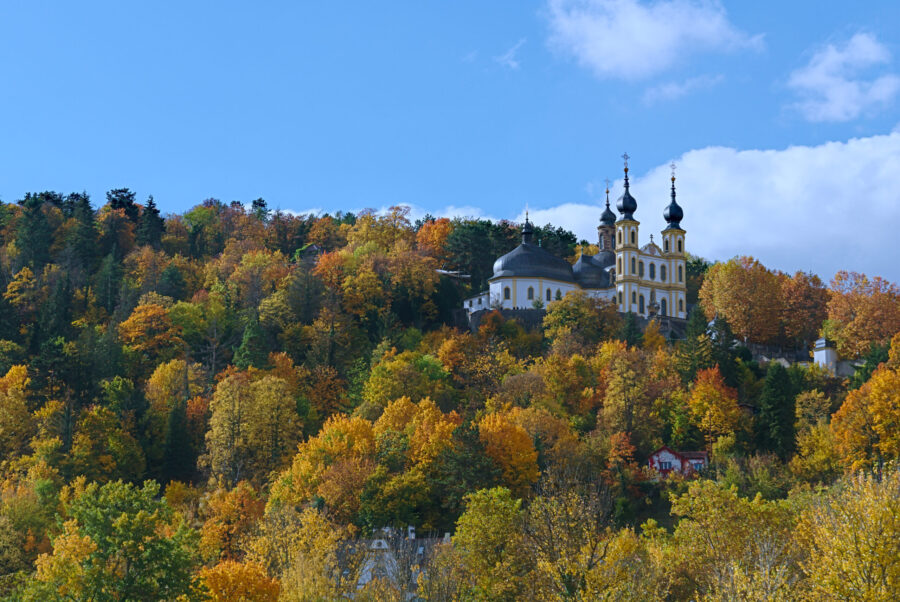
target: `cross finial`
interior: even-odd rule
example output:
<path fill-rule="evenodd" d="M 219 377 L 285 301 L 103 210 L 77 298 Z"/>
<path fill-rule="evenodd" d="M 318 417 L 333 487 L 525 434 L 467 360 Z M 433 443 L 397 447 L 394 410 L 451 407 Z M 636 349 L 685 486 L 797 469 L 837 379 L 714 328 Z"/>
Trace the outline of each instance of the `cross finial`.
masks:
<path fill-rule="evenodd" d="M 653 243 L 653 235 L 651 232 L 650 237 L 650 242 Z"/>
<path fill-rule="evenodd" d="M 626 151 L 622 156 L 624 162 L 625 169 L 627 172 L 628 168 L 628 161 L 630 157 Z"/>
<path fill-rule="evenodd" d="M 609 191 L 609 186 L 611 182 L 609 178 L 606 178 L 604 181 L 606 185 L 606 192 L 608 195 Z"/>
<path fill-rule="evenodd" d="M 671 172 L 671 179 L 673 184 L 676 178 L 675 174 L 676 170 L 676 164 L 674 161 L 670 164 Z"/>

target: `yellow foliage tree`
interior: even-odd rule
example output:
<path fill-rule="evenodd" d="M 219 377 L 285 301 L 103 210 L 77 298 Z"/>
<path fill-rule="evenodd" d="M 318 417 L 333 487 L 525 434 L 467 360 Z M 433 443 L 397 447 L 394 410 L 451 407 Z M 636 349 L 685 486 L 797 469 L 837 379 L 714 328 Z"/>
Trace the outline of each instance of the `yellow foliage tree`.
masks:
<path fill-rule="evenodd" d="M 495 462 L 502 472 L 503 482 L 514 492 L 522 494 L 537 480 L 539 473 L 537 462 L 537 452 L 531 438 L 525 429 L 509 420 L 505 415 L 495 413 L 485 415 L 478 424 L 479 437 L 485 448 L 485 454 Z"/>
<path fill-rule="evenodd" d="M 255 563 L 243 563 L 230 560 L 226 560 L 212 567 L 205 567 L 199 573 L 209 592 L 212 602 L 273 602 L 278 600 L 281 589 L 279 581 L 269 577 L 261 566 Z"/>
<path fill-rule="evenodd" d="M 35 429 L 34 421 L 27 407 L 27 391 L 30 381 L 26 367 L 22 365 L 15 365 L 10 368 L 6 375 L 0 378 L 0 457 L 7 460 L 13 459 L 26 451 L 25 448 Z"/>

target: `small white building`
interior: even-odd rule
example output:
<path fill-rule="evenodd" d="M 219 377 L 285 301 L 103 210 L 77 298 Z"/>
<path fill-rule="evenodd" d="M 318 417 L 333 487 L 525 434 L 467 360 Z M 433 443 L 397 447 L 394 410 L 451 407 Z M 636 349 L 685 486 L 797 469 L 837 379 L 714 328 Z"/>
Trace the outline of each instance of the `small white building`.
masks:
<path fill-rule="evenodd" d="M 668 446 L 663 446 L 650 455 L 648 462 L 649 467 L 664 476 L 674 471 L 686 475 L 700 471 L 708 465 L 708 454 L 704 451 L 686 451 L 678 452 L 671 450 Z"/>

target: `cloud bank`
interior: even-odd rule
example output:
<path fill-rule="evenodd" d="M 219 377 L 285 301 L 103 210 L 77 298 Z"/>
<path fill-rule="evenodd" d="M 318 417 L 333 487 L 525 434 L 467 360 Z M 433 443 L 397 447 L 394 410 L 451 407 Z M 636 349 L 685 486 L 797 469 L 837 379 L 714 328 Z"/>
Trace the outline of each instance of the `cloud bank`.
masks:
<path fill-rule="evenodd" d="M 888 49 L 871 34 L 858 33 L 843 45 L 838 46 L 830 44 L 814 53 L 808 64 L 792 73 L 787 85 L 798 94 L 800 100 L 791 106 L 808 120 L 814 122 L 844 122 L 886 106 L 894 100 L 900 92 L 900 78 L 892 72 L 868 79 L 864 77 L 866 70 L 876 66 L 889 64 L 892 58 Z"/>
<path fill-rule="evenodd" d="M 571 56 L 601 79 L 609 77 L 631 80 L 640 80 L 664 71 L 690 54 L 713 51 L 730 51 L 743 48 L 762 48 L 762 37 L 749 35 L 735 28 L 730 22 L 723 7 L 715 0 L 663 0 L 645 4 L 636 0 L 548 0 L 547 11 L 550 31 L 549 45 L 562 54 Z"/>
<path fill-rule="evenodd" d="M 677 197 L 684 210 L 689 252 L 711 259 L 724 260 L 743 253 L 755 256 L 768 266 L 789 272 L 813 271 L 828 281 L 838 269 L 861 271 L 900 282 L 900 238 L 897 234 L 900 209 L 900 130 L 889 134 L 812 146 L 795 146 L 780 150 L 741 150 L 724 147 L 711 147 L 690 151 L 675 159 L 678 164 Z M 666 226 L 661 214 L 669 201 L 669 162 L 652 168 L 633 180 L 632 191 L 638 202 L 637 218 L 641 221 L 642 241 Z M 543 224 L 548 222 L 573 230 L 579 237 L 594 241 L 603 203 L 599 199 L 594 203 L 569 203 L 530 210 L 533 221 Z M 616 181 L 611 197 L 614 201 L 621 192 L 621 181 Z M 632 160 L 633 174 L 640 173 L 640 159 Z"/>

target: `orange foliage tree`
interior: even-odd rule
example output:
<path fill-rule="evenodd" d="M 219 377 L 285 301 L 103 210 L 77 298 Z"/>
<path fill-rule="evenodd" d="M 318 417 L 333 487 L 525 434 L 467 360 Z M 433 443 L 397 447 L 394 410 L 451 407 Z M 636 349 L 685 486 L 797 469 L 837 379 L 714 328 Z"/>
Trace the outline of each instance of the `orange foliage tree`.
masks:
<path fill-rule="evenodd" d="M 775 339 L 780 330 L 781 306 L 780 283 L 777 276 L 752 257 L 744 256 L 713 265 L 707 273 L 699 294 L 702 307 L 707 316 L 719 316 L 727 320 L 734 333 L 746 341 L 757 343 L 766 343 Z"/>
<path fill-rule="evenodd" d="M 853 272 L 840 271 L 835 275 L 830 288 L 830 297 L 827 307 L 827 321 L 825 325 L 825 334 L 837 344 L 838 352 L 845 357 L 856 357 L 868 351 L 871 344 L 886 344 L 900 329 L 900 289 L 894 284 L 877 277 L 870 279 L 865 275 Z"/>

